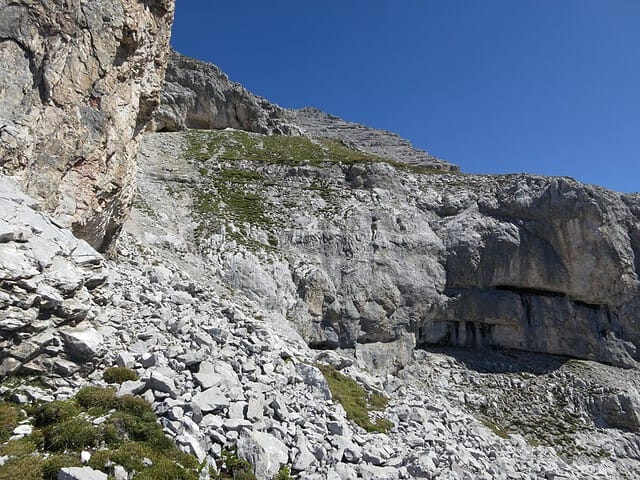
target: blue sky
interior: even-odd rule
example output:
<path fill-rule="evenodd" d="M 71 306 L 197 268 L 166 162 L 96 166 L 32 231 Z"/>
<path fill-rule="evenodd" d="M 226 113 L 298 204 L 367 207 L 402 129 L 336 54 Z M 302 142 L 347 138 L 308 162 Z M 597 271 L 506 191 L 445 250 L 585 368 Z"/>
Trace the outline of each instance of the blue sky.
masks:
<path fill-rule="evenodd" d="M 205 0 L 178 0 L 172 43 L 179 52 L 218 64 L 231 78 L 255 93 L 286 107 L 315 106 L 349 120 L 397 132 L 432 154 L 460 165 L 463 171 L 485 173 L 522 172 L 568 176 L 624 192 L 640 191 L 640 0 L 288 0 L 228 2 Z"/>

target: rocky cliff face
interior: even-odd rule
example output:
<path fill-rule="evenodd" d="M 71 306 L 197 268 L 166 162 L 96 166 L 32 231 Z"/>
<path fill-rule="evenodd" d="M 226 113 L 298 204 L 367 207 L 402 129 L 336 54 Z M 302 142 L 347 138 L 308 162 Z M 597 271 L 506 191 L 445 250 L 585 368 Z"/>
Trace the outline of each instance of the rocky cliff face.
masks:
<path fill-rule="evenodd" d="M 174 7 L 171 0 L 138 1 L 134 0 L 39 2 L 1 0 L 0 5 L 0 164 L 3 173 L 14 176 L 30 195 L 41 201 L 44 208 L 54 214 L 57 222 L 72 229 L 75 234 L 97 248 L 104 249 L 110 244 L 119 231 L 128 211 L 134 190 L 135 159 L 139 135 L 145 128 L 158 101 L 168 52 L 168 42 Z"/>
<path fill-rule="evenodd" d="M 637 277 L 633 236 L 637 226 L 637 197 L 618 194 L 567 179 L 525 175 L 483 176 L 439 174 L 355 151 L 327 139 L 261 135 L 237 131 L 148 134 L 141 150 L 140 194 L 119 244 L 123 262 L 120 272 L 143 271 L 115 288 L 125 291 L 126 322 L 132 356 L 143 362 L 145 351 L 156 350 L 143 375 L 151 379 L 165 365 L 172 365 L 176 398 L 159 406 L 169 431 L 182 443 L 191 434 L 215 456 L 230 443 L 255 462 L 260 478 L 269 478 L 275 463 L 289 461 L 296 478 L 480 478 L 539 477 L 581 479 L 635 478 L 640 472 L 638 368 L 621 368 L 549 354 L 555 352 L 633 367 Z M 387 433 L 366 433 L 325 400 L 328 388 L 316 370 L 306 364 L 329 364 L 390 399 L 387 409 L 378 413 L 396 425 Z M 214 393 L 222 421 L 200 420 L 188 410 L 205 398 L 203 392 Z M 591 265 L 601 269 L 594 289 L 579 275 L 591 275 Z M 187 354 L 193 350 L 206 350 L 206 363 Z M 593 252 L 607 252 L 603 263 L 594 263 Z M 193 376 L 179 365 L 194 360 Z M 217 358 L 233 366 L 235 374 L 217 364 Z M 210 377 L 221 385 L 206 390 Z M 182 420 L 174 405 L 186 411 Z M 570 237 L 575 248 L 564 247 Z"/>
<path fill-rule="evenodd" d="M 232 81 L 215 65 L 187 57 L 172 51 L 166 73 L 166 80 L 162 94 L 162 102 L 154 116 L 154 129 L 160 131 L 180 131 L 188 128 L 199 129 L 216 129 L 233 128 L 268 134 L 299 134 L 300 130 L 285 119 L 285 110 L 265 99 L 252 94 L 239 84 Z"/>
<path fill-rule="evenodd" d="M 184 151 L 174 154 L 194 161 L 187 190 L 194 200 L 192 216 L 200 225 L 196 231 L 201 247 L 219 268 L 227 282 L 287 316 L 311 346 L 326 348 L 355 348 L 365 357 L 392 341 L 387 350 L 406 358 L 414 345 L 448 345 L 479 348 L 503 348 L 572 356 L 624 366 L 635 366 L 640 335 L 635 312 L 638 308 L 637 233 L 640 223 L 637 196 L 619 194 L 564 178 L 549 178 L 526 175 L 480 176 L 435 173 L 356 151 L 325 139 L 274 137 L 229 131 L 204 133 L 191 132 L 178 141 L 187 143 Z"/>
<path fill-rule="evenodd" d="M 432 171 L 456 172 L 458 168 L 413 148 L 410 143 L 394 134 L 350 123 L 315 109 L 283 110 L 233 84 L 214 66 L 174 54 L 169 69 L 158 124 L 170 130 L 237 128 L 254 132 L 285 134 L 296 125 L 305 137 L 265 137 L 235 132 L 186 135 L 186 156 L 204 161 L 197 181 L 203 191 L 194 194 L 200 222 L 216 228 L 197 230 L 214 234 L 201 240 L 214 252 L 229 282 L 288 315 L 311 345 L 331 348 L 357 347 L 365 357 L 383 342 L 400 342 L 387 350 L 404 356 L 416 345 L 449 345 L 484 348 L 497 347 L 574 356 L 626 366 L 635 365 L 640 332 L 634 311 L 638 308 L 638 265 L 639 224 L 637 196 L 621 195 L 568 179 L 527 176 L 500 176 L 439 175 Z M 229 237 L 251 248 L 242 259 L 230 252 Z"/>
<path fill-rule="evenodd" d="M 259 479 L 270 479 L 286 464 L 297 479 L 550 478 L 587 479 L 638 478 L 640 469 L 640 396 L 638 385 L 640 234 L 640 196 L 615 193 L 569 179 L 521 175 L 483 176 L 458 174 L 455 167 L 417 150 L 393 134 L 346 122 L 316 110 L 286 111 L 250 94 L 214 67 L 174 54 L 155 129 L 198 131 L 147 134 L 140 153 L 138 196 L 111 260 L 105 260 L 82 238 L 104 249 L 119 231 L 133 193 L 136 143 L 151 114 L 163 69 L 172 4 L 166 1 L 38 2 L 0 0 L 0 101 L 2 170 L 15 178 L 0 175 L 0 378 L 17 373 L 38 376 L 39 387 L 20 381 L 0 384 L 0 395 L 21 403 L 68 398 L 81 384 L 106 384 L 103 371 L 114 364 L 136 370 L 139 380 L 120 384 L 118 395 L 139 394 L 152 404 L 167 434 L 200 461 L 220 462 L 226 449 L 251 459 Z M 339 369 L 358 385 L 367 407 L 356 415 L 331 387 Z M 40 469 L 30 452 L 23 458 L 1 444 L 0 467 L 19 460 Z M 28 416 L 13 430 L 0 432 L 18 442 L 30 433 Z M 114 464 L 93 465 L 115 474 Z"/>

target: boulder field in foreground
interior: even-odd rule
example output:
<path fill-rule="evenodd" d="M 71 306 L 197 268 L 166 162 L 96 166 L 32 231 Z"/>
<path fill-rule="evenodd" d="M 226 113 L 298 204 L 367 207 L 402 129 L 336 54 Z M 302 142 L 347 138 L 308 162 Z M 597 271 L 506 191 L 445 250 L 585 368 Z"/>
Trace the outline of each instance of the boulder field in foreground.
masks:
<path fill-rule="evenodd" d="M 168 54 L 168 44 L 174 8 L 173 0 L 111 0 L 86 2 L 78 0 L 60 2 L 0 0 L 0 172 L 16 177 L 28 194 L 40 201 L 46 210 L 54 215 L 57 221 L 100 250 L 107 248 L 119 231 L 129 210 L 134 191 L 135 160 L 139 135 L 145 128 L 158 101 Z"/>

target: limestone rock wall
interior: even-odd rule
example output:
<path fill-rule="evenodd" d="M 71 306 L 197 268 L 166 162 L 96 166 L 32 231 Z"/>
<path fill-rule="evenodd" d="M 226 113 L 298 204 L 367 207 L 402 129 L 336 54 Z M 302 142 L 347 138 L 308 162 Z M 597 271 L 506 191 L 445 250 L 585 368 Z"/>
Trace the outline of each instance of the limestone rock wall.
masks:
<path fill-rule="evenodd" d="M 154 129 L 160 131 L 180 131 L 188 128 L 203 129 L 214 129 L 235 128 L 259 133 L 278 134 L 300 134 L 299 128 L 285 120 L 285 110 L 263 98 L 254 95 L 239 84 L 232 81 L 215 65 L 184 56 L 174 51 L 171 55 L 166 72 L 166 81 L 162 94 L 162 102 L 154 117 Z"/>
<path fill-rule="evenodd" d="M 424 173 L 383 162 L 304 164 L 224 158 L 224 151 L 212 149 L 212 160 L 192 164 L 189 176 L 192 196 L 214 207 L 215 215 L 193 212 L 200 247 L 228 285 L 288 317 L 309 344 L 317 348 L 354 348 L 357 356 L 375 366 L 390 360 L 370 353 L 410 351 L 414 345 L 447 345 L 478 348 L 504 348 L 585 358 L 627 367 L 637 365 L 640 328 L 636 311 L 640 310 L 640 284 L 638 276 L 638 198 L 568 179 L 523 175 L 486 176 Z M 153 141 L 168 145 L 184 137 L 159 137 Z M 145 157 L 161 157 L 150 150 Z M 198 172 L 210 172 L 210 176 L 198 177 Z M 401 362 L 391 361 L 393 370 Z M 251 214 L 243 205 L 251 205 Z"/>
<path fill-rule="evenodd" d="M 639 288 L 636 250 L 633 238 L 640 221 L 634 209 L 638 199 L 564 178 L 544 178 L 523 175 L 502 184 L 492 194 L 476 189 L 477 199 L 463 208 L 452 209 L 440 222 L 440 234 L 446 244 L 447 301 L 432 314 L 421 330 L 421 341 L 428 343 L 450 343 L 462 346 L 497 346 L 590 358 L 627 366 L 633 365 L 640 336 L 637 314 Z M 453 186 L 447 189 L 451 198 L 459 197 L 469 188 Z"/>
<path fill-rule="evenodd" d="M 135 160 L 139 135 L 145 128 L 158 101 L 163 79 L 174 7 L 173 0 L 110 0 L 86 2 L 79 0 L 50 1 L 0 0 L 0 143 L 0 167 L 2 172 L 15 177 L 30 195 L 41 201 L 44 208 L 55 216 L 56 220 L 98 249 L 106 249 L 117 234 L 128 212 L 134 191 Z"/>

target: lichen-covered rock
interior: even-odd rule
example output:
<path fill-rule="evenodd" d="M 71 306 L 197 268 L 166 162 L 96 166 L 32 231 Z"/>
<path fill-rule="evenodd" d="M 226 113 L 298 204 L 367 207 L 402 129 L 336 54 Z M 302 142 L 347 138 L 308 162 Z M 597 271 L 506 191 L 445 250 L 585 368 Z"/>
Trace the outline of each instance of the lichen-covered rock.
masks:
<path fill-rule="evenodd" d="M 98 249 L 105 249 L 117 234 L 128 212 L 134 191 L 135 161 L 139 134 L 145 128 L 158 101 L 168 52 L 168 43 L 174 7 L 173 0 L 110 0 L 94 1 L 66 0 L 62 2 L 0 0 L 0 171 L 16 178 L 29 194 L 42 202 L 43 207 L 55 216 L 55 220 Z"/>

